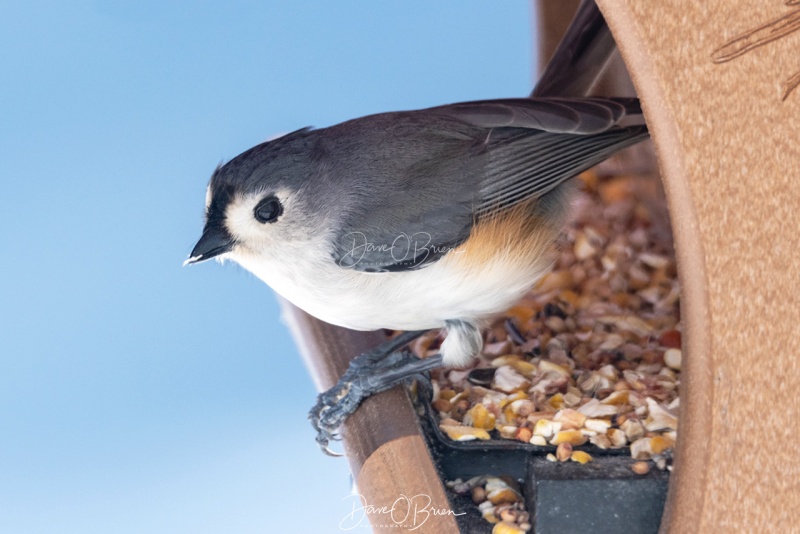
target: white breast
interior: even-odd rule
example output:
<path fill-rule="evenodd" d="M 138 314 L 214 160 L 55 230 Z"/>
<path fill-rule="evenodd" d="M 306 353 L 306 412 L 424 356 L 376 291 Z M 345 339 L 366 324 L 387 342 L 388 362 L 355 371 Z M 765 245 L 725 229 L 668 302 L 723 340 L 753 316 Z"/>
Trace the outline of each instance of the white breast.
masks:
<path fill-rule="evenodd" d="M 503 311 L 520 299 L 549 268 L 551 262 L 546 250 L 550 243 L 539 240 L 533 250 L 521 250 L 518 242 L 494 243 L 495 250 L 479 258 L 465 246 L 460 247 L 436 263 L 418 270 L 392 273 L 366 273 L 339 267 L 329 258 L 315 256 L 316 247 L 303 247 L 277 258 L 235 253 L 231 257 L 269 285 L 280 295 L 317 318 L 336 325 L 358 330 L 373 330 L 383 328 L 403 330 L 417 330 L 443 327 L 447 319 L 478 320 Z"/>

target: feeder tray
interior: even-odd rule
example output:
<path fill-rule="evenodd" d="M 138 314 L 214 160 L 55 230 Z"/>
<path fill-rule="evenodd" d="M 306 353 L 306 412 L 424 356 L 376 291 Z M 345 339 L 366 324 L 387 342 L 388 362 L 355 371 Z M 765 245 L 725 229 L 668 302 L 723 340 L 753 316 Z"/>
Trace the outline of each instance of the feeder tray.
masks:
<path fill-rule="evenodd" d="M 509 476 L 519 482 L 527 511 L 534 517 L 534 534 L 567 532 L 575 534 L 586 533 L 609 534 L 627 531 L 643 534 L 658 532 L 668 488 L 668 472 L 655 469 L 644 475 L 638 475 L 631 470 L 632 460 L 628 449 L 602 449 L 589 445 L 579 447 L 592 455 L 592 463 L 584 465 L 573 462 L 553 462 L 546 459 L 546 455 L 553 452 L 553 447 L 542 447 L 506 440 L 455 442 L 441 432 L 438 418 L 430 404 L 432 392 L 427 380 L 419 380 L 417 385 L 420 422 L 433 462 L 444 480 L 468 479 L 484 475 Z M 450 492 L 451 510 L 466 513 L 456 517 L 461 532 L 490 534 L 493 526 L 483 518 L 470 498 Z"/>

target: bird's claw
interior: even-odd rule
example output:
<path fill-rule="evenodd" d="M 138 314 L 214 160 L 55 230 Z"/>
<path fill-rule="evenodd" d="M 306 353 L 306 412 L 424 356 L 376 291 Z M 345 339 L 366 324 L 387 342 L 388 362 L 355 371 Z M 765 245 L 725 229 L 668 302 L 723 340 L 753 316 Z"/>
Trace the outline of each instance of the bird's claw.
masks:
<path fill-rule="evenodd" d="M 309 414 L 309 418 L 317 433 L 317 441 L 324 453 L 331 455 L 332 453 L 328 446 L 331 440 L 341 440 L 338 430 L 345 421 L 358 407 L 365 398 L 388 389 L 402 382 L 414 373 L 404 373 L 408 365 L 421 361 L 409 352 L 396 351 L 386 356 L 383 360 L 370 362 L 367 366 L 356 358 L 336 386 L 318 396 L 317 402 Z"/>
<path fill-rule="evenodd" d="M 330 404 L 333 391 L 334 388 L 319 395 L 317 402 L 310 412 L 308 417 L 317 433 L 316 441 L 322 452 L 329 456 L 336 457 L 343 456 L 343 453 L 333 451 L 329 446 L 331 441 L 341 441 L 341 436 L 337 431 L 344 419 L 331 411 L 334 406 Z"/>
<path fill-rule="evenodd" d="M 420 360 L 410 352 L 399 349 L 420 335 L 423 332 L 404 332 L 374 349 L 358 356 L 352 360 L 347 370 L 335 386 L 319 395 L 316 404 L 309 413 L 309 419 L 317 434 L 316 441 L 324 453 L 333 456 L 342 456 L 329 448 L 330 441 L 341 441 L 341 436 L 338 431 L 349 416 L 354 413 L 363 400 L 372 395 L 387 390 L 412 376 L 441 365 L 441 357 L 434 357 L 424 360 Z"/>

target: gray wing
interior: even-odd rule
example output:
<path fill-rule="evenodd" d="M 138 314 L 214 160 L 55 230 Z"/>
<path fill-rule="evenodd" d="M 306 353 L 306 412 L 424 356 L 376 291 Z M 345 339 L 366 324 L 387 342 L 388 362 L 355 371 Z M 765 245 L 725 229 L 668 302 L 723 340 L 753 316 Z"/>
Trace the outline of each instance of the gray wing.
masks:
<path fill-rule="evenodd" d="M 369 183 L 353 205 L 358 207 L 345 215 L 334 243 L 334 258 L 341 266 L 367 272 L 386 272 L 418 269 L 436 261 L 467 239 L 474 221 L 547 194 L 563 182 L 605 159 L 613 153 L 648 137 L 646 126 L 619 127 L 619 122 L 627 116 L 641 114 L 637 99 L 565 98 L 513 99 L 470 102 L 417 111 L 385 114 L 358 119 L 329 129 L 341 144 L 343 139 L 350 157 L 348 165 L 339 165 L 343 172 L 362 177 L 351 183 Z"/>

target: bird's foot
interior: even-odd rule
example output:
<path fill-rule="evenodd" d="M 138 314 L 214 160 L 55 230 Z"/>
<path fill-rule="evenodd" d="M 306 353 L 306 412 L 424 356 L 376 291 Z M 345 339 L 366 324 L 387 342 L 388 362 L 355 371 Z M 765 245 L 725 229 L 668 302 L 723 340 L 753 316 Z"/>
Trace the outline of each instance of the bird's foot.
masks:
<path fill-rule="evenodd" d="M 408 351 L 398 350 L 423 332 L 405 332 L 370 351 L 362 354 L 352 360 L 348 369 L 335 386 L 319 395 L 316 404 L 309 413 L 309 420 L 317 432 L 316 441 L 324 453 L 334 456 L 342 456 L 330 450 L 329 445 L 332 440 L 340 440 L 338 430 L 344 422 L 357 408 L 364 399 L 401 383 L 408 378 L 441 366 L 441 356 L 439 355 L 421 360 Z"/>

